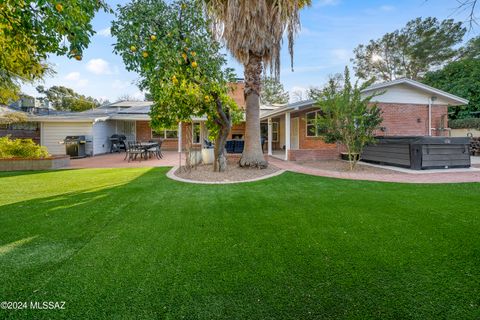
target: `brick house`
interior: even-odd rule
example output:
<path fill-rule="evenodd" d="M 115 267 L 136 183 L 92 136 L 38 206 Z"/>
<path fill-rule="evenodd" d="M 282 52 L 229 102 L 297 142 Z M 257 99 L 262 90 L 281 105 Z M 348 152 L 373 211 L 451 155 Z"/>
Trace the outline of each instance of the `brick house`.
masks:
<path fill-rule="evenodd" d="M 107 153 L 110 149 L 110 138 L 112 134 L 124 134 L 128 140 L 144 141 L 155 140 L 163 140 L 163 150 L 179 150 L 180 140 L 182 149 L 189 140 L 198 148 L 202 147 L 204 140 L 208 138 L 205 118 L 192 118 L 191 124 L 181 123 L 178 127 L 157 131 L 151 129 L 149 113 L 152 102 L 146 101 L 123 101 L 85 112 L 42 116 L 32 116 L 30 120 L 40 123 L 40 143 L 48 148 L 51 154 L 65 154 L 65 147 L 59 143 L 68 135 L 83 135 L 88 136 L 87 153 L 93 155 Z M 384 120 L 377 135 L 399 136 L 408 136 L 449 135 L 447 116 L 448 106 L 466 105 L 469 101 L 409 79 L 400 79 L 394 81 L 373 85 L 365 90 L 363 94 L 382 93 L 374 98 L 382 110 Z M 289 160 L 317 160 L 338 158 L 341 149 L 338 145 L 325 143 L 312 121 L 319 115 L 319 110 L 311 100 L 288 104 L 284 106 L 261 106 L 261 128 L 262 136 L 268 139 L 264 150 L 270 155 Z M 239 81 L 233 84 L 232 96 L 241 108 L 245 107 L 243 82 Z M 229 139 L 243 140 L 245 133 L 245 122 L 232 126 Z"/>
<path fill-rule="evenodd" d="M 464 99 L 412 80 L 405 78 L 370 86 L 363 91 L 364 95 L 379 94 L 373 101 L 381 108 L 383 120 L 381 128 L 375 133 L 380 136 L 436 136 L 449 135 L 448 120 L 448 107 L 464 105 L 469 102 Z M 312 99 L 291 104 L 273 111 L 265 112 L 261 115 L 262 130 L 268 137 L 268 154 L 287 160 L 322 160 L 338 158 L 339 154 L 342 150 L 340 146 L 324 143 L 320 131 L 314 123 L 314 119 L 320 115 L 320 111 Z"/>

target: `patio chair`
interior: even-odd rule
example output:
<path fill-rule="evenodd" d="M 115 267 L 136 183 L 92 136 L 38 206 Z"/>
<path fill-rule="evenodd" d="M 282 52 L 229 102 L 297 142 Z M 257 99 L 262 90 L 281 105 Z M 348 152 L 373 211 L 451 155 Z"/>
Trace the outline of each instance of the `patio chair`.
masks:
<path fill-rule="evenodd" d="M 162 140 L 158 141 L 151 141 L 153 142 L 157 142 L 157 145 L 154 147 L 148 149 L 147 151 L 149 158 L 153 155 L 158 159 L 162 159 L 163 157 L 163 155 L 161 151 Z"/>
<path fill-rule="evenodd" d="M 136 160 L 138 155 L 140 155 L 140 163 L 144 153 L 144 149 L 137 143 L 128 142 L 128 150 L 127 154 L 128 158 L 128 162 L 130 162 L 132 160 Z"/>

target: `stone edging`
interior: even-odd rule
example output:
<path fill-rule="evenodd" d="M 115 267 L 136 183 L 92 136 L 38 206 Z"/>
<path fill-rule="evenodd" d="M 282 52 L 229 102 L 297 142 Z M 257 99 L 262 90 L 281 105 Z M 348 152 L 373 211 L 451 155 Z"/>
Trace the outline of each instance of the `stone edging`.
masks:
<path fill-rule="evenodd" d="M 186 183 L 199 184 L 208 184 L 212 185 L 225 184 L 231 184 L 244 183 L 258 181 L 267 179 L 273 177 L 277 176 L 285 172 L 287 170 L 280 169 L 272 174 L 266 175 L 256 178 L 238 181 L 203 181 L 193 180 L 181 178 L 175 175 L 175 172 L 178 170 L 179 166 L 174 166 L 167 172 L 166 176 L 170 179 Z"/>

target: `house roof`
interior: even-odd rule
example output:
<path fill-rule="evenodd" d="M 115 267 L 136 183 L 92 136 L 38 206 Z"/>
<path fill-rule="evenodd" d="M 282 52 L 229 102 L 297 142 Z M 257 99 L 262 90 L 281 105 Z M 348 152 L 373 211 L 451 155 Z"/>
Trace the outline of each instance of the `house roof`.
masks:
<path fill-rule="evenodd" d="M 441 97 L 449 101 L 451 106 L 465 105 L 469 103 L 469 101 L 465 99 L 441 90 L 435 88 L 411 79 L 405 78 L 395 80 L 372 85 L 361 91 L 364 93 L 375 91 L 379 91 L 393 86 L 402 85 L 406 85 L 412 87 L 436 97 Z"/>
<path fill-rule="evenodd" d="M 260 118 L 262 120 L 283 114 L 287 112 L 297 111 L 305 109 L 312 108 L 315 103 L 315 100 L 309 99 L 311 100 L 306 100 L 292 103 L 287 105 L 286 106 L 277 108 L 277 109 L 265 112 L 261 112 Z"/>
<path fill-rule="evenodd" d="M 446 92 L 421 83 L 417 81 L 405 78 L 372 85 L 363 90 L 362 93 L 366 93 L 383 90 L 396 85 L 406 85 L 427 93 L 430 95 L 443 98 L 449 102 L 451 106 L 456 106 L 468 104 L 468 100 Z M 260 118 L 263 120 L 283 114 L 287 112 L 297 111 L 314 107 L 315 100 L 305 100 L 300 102 L 291 103 L 283 107 L 280 107 L 274 110 L 262 112 Z M 398 103 L 402 103 L 402 101 L 398 101 Z"/>

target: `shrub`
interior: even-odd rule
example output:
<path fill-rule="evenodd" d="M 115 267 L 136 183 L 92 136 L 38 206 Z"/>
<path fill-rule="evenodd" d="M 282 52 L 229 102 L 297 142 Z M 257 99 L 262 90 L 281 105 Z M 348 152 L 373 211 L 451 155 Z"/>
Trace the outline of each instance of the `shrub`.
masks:
<path fill-rule="evenodd" d="M 44 158 L 48 157 L 49 155 L 46 148 L 42 146 L 37 145 L 32 139 L 12 139 L 8 136 L 0 137 L 0 158 L 4 159 L 15 158 L 25 158 L 23 159 L 31 158 L 35 159 Z"/>
<path fill-rule="evenodd" d="M 466 118 L 464 119 L 460 119 L 450 120 L 449 123 L 449 127 L 453 129 L 476 129 L 480 130 L 480 118 Z"/>

